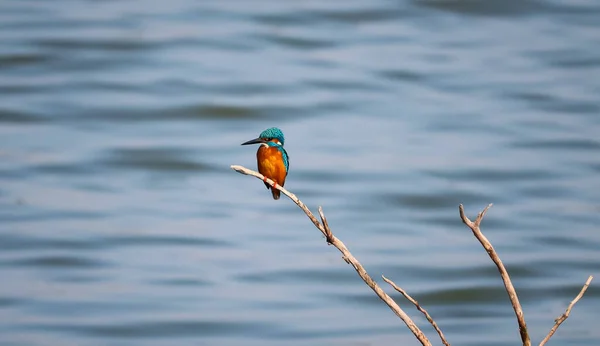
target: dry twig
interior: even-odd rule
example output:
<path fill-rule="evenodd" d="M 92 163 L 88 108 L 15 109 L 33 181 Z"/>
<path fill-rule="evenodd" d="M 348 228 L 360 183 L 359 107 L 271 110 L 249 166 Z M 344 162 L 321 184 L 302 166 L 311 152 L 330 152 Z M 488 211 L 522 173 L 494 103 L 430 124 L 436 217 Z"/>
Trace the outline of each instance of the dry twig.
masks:
<path fill-rule="evenodd" d="M 448 342 L 443 333 L 437 324 L 425 309 L 421 307 L 421 305 L 404 290 L 398 286 L 392 281 L 382 275 L 383 280 L 390 284 L 393 288 L 399 292 L 408 300 L 415 305 L 416 308 L 425 315 L 426 318 L 436 331 L 438 334 L 442 342 L 446 346 L 450 346 L 449 342 Z"/>
<path fill-rule="evenodd" d="M 237 165 L 232 165 L 231 168 L 241 174 L 253 176 L 270 184 L 288 197 L 305 212 L 316 228 L 320 230 L 326 239 L 327 243 L 337 248 L 342 254 L 344 260 L 353 266 L 357 273 L 363 280 L 388 306 L 406 325 L 421 343 L 426 346 L 431 346 L 430 341 L 409 317 L 390 296 L 385 293 L 381 288 L 369 275 L 361 264 L 350 252 L 343 242 L 333 235 L 330 229 L 326 218 L 321 207 L 319 209 L 320 222 L 308 208 L 295 195 L 268 178 L 259 173 Z M 514 287 L 507 271 L 492 245 L 480 230 L 480 224 L 487 211 L 493 204 L 489 204 L 472 222 L 465 214 L 462 203 L 459 208 L 461 219 L 472 231 L 475 236 L 485 249 L 490 257 L 497 267 L 503 281 L 518 322 L 521 339 L 524 346 L 532 346 L 520 303 Z M 582 298 L 594 277 L 590 276 L 577 296 L 571 302 L 565 312 L 555 320 L 555 324 L 539 346 L 543 346 L 551 338 L 558 328 L 568 317 L 573 306 Z M 404 296 L 408 300 L 415 305 L 418 310 L 422 312 L 441 338 L 442 343 L 446 346 L 450 346 L 443 333 L 425 309 L 401 288 L 392 281 L 382 276 L 385 281 Z"/>
<path fill-rule="evenodd" d="M 483 234 L 480 229 L 480 224 L 487 211 L 493 204 L 490 204 L 481 212 L 478 215 L 475 221 L 472 221 L 465 215 L 462 203 L 459 207 L 460 216 L 462 220 L 472 231 L 475 236 L 485 249 L 492 260 L 496 265 L 499 271 L 510 300 L 517 318 L 521 339 L 524 346 L 530 346 L 531 343 L 522 309 L 515 289 L 512 283 L 508 273 L 504 265 L 497 254 L 494 248 L 487 238 Z"/>
<path fill-rule="evenodd" d="M 321 206 L 319 206 L 318 210 L 321 220 L 323 226 L 325 230 L 325 235 L 327 243 L 330 245 L 332 244 L 332 240 L 333 236 L 328 224 L 326 217 L 325 217 Z"/>
<path fill-rule="evenodd" d="M 590 275 L 582 288 L 579 293 L 571 302 L 568 306 L 565 312 L 555 320 L 555 325 L 551 329 L 546 337 L 542 341 L 539 346 L 544 346 L 547 342 L 554 334 L 560 325 L 568 318 L 572 308 L 582 297 L 586 291 L 590 284 L 593 278 L 594 277 Z"/>
<path fill-rule="evenodd" d="M 342 254 L 345 261 L 353 266 L 357 273 L 363 280 L 377 295 L 380 299 L 384 301 L 393 312 L 402 320 L 415 336 L 420 341 L 422 345 L 431 346 L 431 343 L 421 330 L 416 325 L 412 320 L 398 305 L 368 274 L 364 268 L 360 263 L 350 252 L 343 242 L 333 235 L 320 208 L 320 215 L 323 221 L 322 225 L 303 202 L 299 200 L 296 196 L 277 184 L 273 187 L 279 190 L 288 197 L 303 210 L 315 226 L 315 227 L 321 231 L 327 240 L 327 242 L 337 248 Z M 237 165 L 232 165 L 231 168 L 239 173 L 253 176 L 261 180 L 265 179 L 263 175 L 259 173 Z M 267 183 L 273 186 L 275 182 L 270 179 L 266 178 Z"/>

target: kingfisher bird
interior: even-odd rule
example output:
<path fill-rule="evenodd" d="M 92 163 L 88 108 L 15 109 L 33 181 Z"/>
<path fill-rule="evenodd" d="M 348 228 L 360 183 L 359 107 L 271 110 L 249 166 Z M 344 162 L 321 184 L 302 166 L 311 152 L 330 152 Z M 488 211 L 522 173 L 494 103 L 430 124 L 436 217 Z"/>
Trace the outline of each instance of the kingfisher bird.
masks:
<path fill-rule="evenodd" d="M 273 199 L 278 200 L 280 197 L 280 191 L 266 183 L 266 177 L 272 180 L 283 188 L 289 168 L 289 157 L 284 147 L 284 137 L 283 132 L 278 128 L 274 127 L 267 129 L 260 133 L 259 137 L 243 143 L 240 145 L 260 144 L 256 155 L 258 168 L 259 172 L 265 177 L 264 182 L 267 189 L 271 189 Z"/>

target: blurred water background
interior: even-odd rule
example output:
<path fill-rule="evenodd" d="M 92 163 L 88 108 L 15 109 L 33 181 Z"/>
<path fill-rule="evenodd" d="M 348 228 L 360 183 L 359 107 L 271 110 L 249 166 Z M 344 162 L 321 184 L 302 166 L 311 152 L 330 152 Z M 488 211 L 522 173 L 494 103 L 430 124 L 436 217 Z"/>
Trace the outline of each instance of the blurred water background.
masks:
<path fill-rule="evenodd" d="M 7 0 L 0 2 L 0 345 L 417 345 L 407 328 L 383 305 L 287 197 L 275 202 L 260 181 L 230 171 L 231 163 L 255 168 L 255 149 L 238 145 L 270 126 L 278 126 L 285 132 L 291 167 L 286 186 L 314 210 L 322 204 L 332 228 L 378 282 L 382 273 L 406 289 L 429 310 L 454 345 L 519 345 L 515 318 L 495 266 L 457 215 L 460 202 L 472 217 L 491 201 L 495 204 L 481 226 L 507 265 L 521 299 L 534 344 L 541 340 L 590 274 L 600 274 L 600 2 L 593 0 L 512 0 L 188 1 L 71 1 Z M 552 345 L 600 345 L 600 280 L 593 285 L 551 341 Z M 396 294 L 392 294 L 437 345 L 438 339 L 422 316 Z"/>

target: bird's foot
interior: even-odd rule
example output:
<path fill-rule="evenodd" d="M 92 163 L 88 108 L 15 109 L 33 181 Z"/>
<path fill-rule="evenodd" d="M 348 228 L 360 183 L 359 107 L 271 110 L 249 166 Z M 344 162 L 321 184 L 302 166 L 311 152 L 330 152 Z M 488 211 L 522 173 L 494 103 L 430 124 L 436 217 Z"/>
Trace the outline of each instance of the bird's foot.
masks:
<path fill-rule="evenodd" d="M 270 185 L 272 188 L 276 188 L 277 184 L 274 180 L 273 184 L 269 184 L 267 181 L 267 177 L 265 175 L 263 178 L 263 182 Z"/>

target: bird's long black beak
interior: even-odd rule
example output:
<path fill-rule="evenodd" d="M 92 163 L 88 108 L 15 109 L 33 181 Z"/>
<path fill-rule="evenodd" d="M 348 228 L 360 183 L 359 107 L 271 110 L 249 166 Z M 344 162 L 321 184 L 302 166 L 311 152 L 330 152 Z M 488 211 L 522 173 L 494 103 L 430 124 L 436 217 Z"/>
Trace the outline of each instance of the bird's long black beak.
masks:
<path fill-rule="evenodd" d="M 256 144 L 263 143 L 266 141 L 260 138 L 256 138 L 243 143 L 240 145 L 245 145 Z"/>

